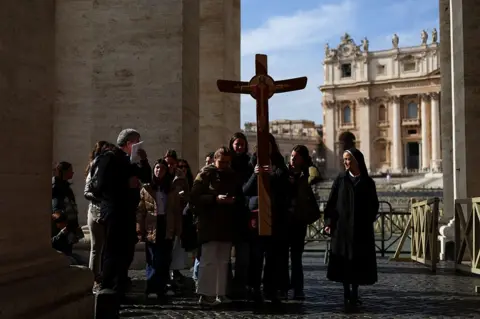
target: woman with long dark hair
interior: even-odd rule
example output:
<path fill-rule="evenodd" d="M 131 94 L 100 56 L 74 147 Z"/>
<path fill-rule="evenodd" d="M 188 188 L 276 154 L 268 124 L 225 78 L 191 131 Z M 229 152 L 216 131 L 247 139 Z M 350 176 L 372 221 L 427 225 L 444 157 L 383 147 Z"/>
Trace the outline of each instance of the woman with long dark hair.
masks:
<path fill-rule="evenodd" d="M 95 161 L 102 153 L 115 147 L 113 144 L 105 141 L 98 141 L 95 145 L 89 156 L 89 162 L 85 171 L 86 178 L 84 192 L 84 196 L 89 202 L 87 214 L 87 224 L 89 229 L 91 246 L 89 261 L 89 267 L 94 274 L 95 281 L 94 282 L 93 292 L 96 293 L 100 288 L 101 278 L 101 254 L 105 239 L 105 226 L 98 222 L 100 218 L 100 200 L 92 190 L 92 184 L 93 182 L 92 177 L 96 172 L 92 172 L 92 168 L 95 169 Z"/>
<path fill-rule="evenodd" d="M 193 180 L 194 180 L 192 172 L 189 164 L 187 160 L 183 159 L 178 159 L 178 162 L 177 167 L 184 175 L 187 181 L 187 185 L 189 191 L 193 185 Z"/>
<path fill-rule="evenodd" d="M 290 188 L 288 169 L 285 164 L 284 158 L 281 154 L 273 134 L 269 134 L 269 143 L 270 165 L 261 168 L 257 163 L 257 157 L 256 152 L 252 155 L 251 164 L 254 169 L 253 173 L 243 188 L 244 195 L 249 197 L 249 208 L 253 215 L 251 222 L 252 232 L 251 258 L 249 280 L 254 292 L 253 297 L 256 302 L 261 302 L 263 298 L 260 289 L 262 281 L 262 272 L 264 260 L 265 264 L 263 280 L 263 290 L 265 297 L 273 302 L 279 302 L 286 297 L 289 285 L 288 262 L 288 241 L 287 237 L 288 221 L 288 208 L 289 204 L 288 199 Z M 270 177 L 271 194 L 272 236 L 264 237 L 258 235 L 258 195 L 257 178 L 259 173 L 268 173 Z"/>
<path fill-rule="evenodd" d="M 291 267 L 291 287 L 294 293 L 293 298 L 299 300 L 304 299 L 304 279 L 302 257 L 304 250 L 304 246 L 307 229 L 308 224 L 315 222 L 320 216 L 320 211 L 314 194 L 309 184 L 309 175 L 310 169 L 313 165 L 308 148 L 303 145 L 297 145 L 292 150 L 289 163 L 289 170 L 291 186 L 290 203 L 290 230 L 288 235 L 289 240 Z"/>
<path fill-rule="evenodd" d="M 250 258 L 250 250 L 251 232 L 249 228 L 250 212 L 245 201 L 243 208 L 234 216 L 235 224 L 235 234 L 233 244 L 235 251 L 235 268 L 232 288 L 230 293 L 234 298 L 244 299 L 247 294 L 248 278 L 248 273 Z M 232 158 L 231 167 L 238 177 L 242 185 L 249 180 L 253 172 L 253 168 L 250 162 L 250 155 L 248 154 L 249 146 L 246 136 L 241 132 L 235 132 L 231 138 L 229 143 L 229 147 Z M 233 274 L 229 272 L 230 277 Z"/>
<path fill-rule="evenodd" d="M 357 148 L 350 148 L 343 153 L 345 172 L 340 173 L 334 181 L 325 211 L 325 231 L 331 234 L 331 250 L 327 273 L 327 278 L 333 281 L 340 282 L 344 285 L 344 299 L 346 311 L 360 304 L 358 289 L 359 285 L 373 285 L 377 280 L 376 254 L 374 232 L 374 224 L 379 208 L 379 204 L 374 181 L 368 174 L 363 154 Z"/>
<path fill-rule="evenodd" d="M 147 284 L 145 292 L 147 296 L 152 293 L 156 294 L 158 299 L 164 301 L 166 297 L 166 288 L 169 281 L 169 272 L 172 255 L 173 241 L 176 236 L 180 236 L 182 231 L 182 224 L 177 222 L 182 215 L 181 199 L 179 194 L 183 186 L 175 181 L 175 177 L 169 173 L 168 164 L 164 159 L 156 160 L 154 167 L 152 182 L 143 186 L 140 192 L 141 197 L 137 212 L 137 232 L 139 236 L 139 240 L 146 243 L 146 265 Z"/>

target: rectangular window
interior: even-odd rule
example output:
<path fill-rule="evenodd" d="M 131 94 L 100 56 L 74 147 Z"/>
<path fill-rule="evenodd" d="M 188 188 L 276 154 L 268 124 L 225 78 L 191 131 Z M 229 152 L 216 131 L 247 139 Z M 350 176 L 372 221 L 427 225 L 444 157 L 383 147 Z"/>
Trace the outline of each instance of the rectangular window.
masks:
<path fill-rule="evenodd" d="M 351 76 L 351 64 L 342 64 L 341 66 L 342 78 L 352 77 Z"/>
<path fill-rule="evenodd" d="M 416 63 L 414 62 L 405 62 L 403 65 L 403 70 L 404 72 L 415 71 L 416 67 Z"/>
<path fill-rule="evenodd" d="M 385 74 L 385 65 L 378 65 L 377 68 L 377 73 L 378 75 L 382 75 Z"/>

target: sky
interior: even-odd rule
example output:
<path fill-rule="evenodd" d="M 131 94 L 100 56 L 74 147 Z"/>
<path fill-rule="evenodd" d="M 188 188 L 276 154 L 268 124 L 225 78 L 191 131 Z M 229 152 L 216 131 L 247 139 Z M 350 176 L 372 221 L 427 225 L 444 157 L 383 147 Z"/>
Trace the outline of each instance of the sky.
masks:
<path fill-rule="evenodd" d="M 369 38 L 369 51 L 387 49 L 391 48 L 391 38 L 394 33 L 398 33 L 400 47 L 421 44 L 420 32 L 424 29 L 429 33 L 434 27 L 439 31 L 438 0 L 241 0 L 242 29 L 241 48 L 241 80 L 248 81 L 254 74 L 254 55 L 258 53 L 267 54 L 269 73 L 276 80 L 305 76 L 309 77 L 306 90 L 296 92 L 277 94 L 270 101 L 270 120 L 287 119 L 304 119 L 322 123 L 321 94 L 317 87 L 323 84 L 323 69 L 324 47 L 327 42 L 331 48 L 337 48 L 340 38 L 345 32 L 349 33 L 359 46 L 364 37 Z M 242 127 L 245 122 L 255 121 L 255 101 L 248 95 L 242 95 L 241 110 Z"/>

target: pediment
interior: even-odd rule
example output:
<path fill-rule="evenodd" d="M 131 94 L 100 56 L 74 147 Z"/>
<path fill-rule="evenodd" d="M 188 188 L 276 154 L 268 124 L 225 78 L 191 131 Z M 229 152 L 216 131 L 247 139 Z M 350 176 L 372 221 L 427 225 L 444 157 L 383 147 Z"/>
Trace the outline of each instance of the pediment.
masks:
<path fill-rule="evenodd" d="M 413 54 L 408 54 L 406 55 L 400 56 L 399 59 L 401 61 L 411 61 L 415 60 L 415 56 L 411 55 Z"/>
<path fill-rule="evenodd" d="M 361 55 L 361 50 L 360 48 L 350 36 L 348 33 L 344 33 L 346 34 L 342 36 L 341 41 L 339 45 L 336 50 L 337 50 L 339 58 L 353 58 L 359 55 Z"/>

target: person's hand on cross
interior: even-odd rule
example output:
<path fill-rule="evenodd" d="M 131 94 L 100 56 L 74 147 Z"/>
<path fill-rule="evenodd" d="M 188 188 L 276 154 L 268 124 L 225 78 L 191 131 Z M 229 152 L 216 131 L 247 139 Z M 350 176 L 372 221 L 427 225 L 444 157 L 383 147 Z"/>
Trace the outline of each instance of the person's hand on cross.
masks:
<path fill-rule="evenodd" d="M 267 165 L 261 166 L 258 164 L 257 164 L 254 169 L 254 173 L 257 174 L 259 174 L 261 172 L 267 173 L 271 173 L 272 170 L 270 165 Z"/>

